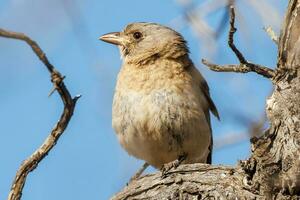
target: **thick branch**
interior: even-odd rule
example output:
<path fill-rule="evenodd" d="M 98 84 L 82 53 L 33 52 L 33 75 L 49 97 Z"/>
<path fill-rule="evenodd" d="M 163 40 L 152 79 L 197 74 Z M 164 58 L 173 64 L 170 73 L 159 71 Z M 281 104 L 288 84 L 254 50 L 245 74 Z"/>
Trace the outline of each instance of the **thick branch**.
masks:
<path fill-rule="evenodd" d="M 299 68 L 300 66 L 300 30 L 299 26 L 300 18 L 300 4 L 299 0 L 290 0 L 290 1 L 287 12 L 285 18 L 286 18 L 284 22 L 283 27 L 279 41 L 279 45 L 278 64 L 279 68 L 286 69 L 292 69 Z"/>
<path fill-rule="evenodd" d="M 59 138 L 63 133 L 67 126 L 73 114 L 74 109 L 77 101 L 80 97 L 80 95 L 76 96 L 73 99 L 71 96 L 63 81 L 63 77 L 61 75 L 48 60 L 45 54 L 36 42 L 31 39 L 27 36 L 22 33 L 11 32 L 6 30 L 0 29 L 0 36 L 3 37 L 21 40 L 26 42 L 30 46 L 34 52 L 44 64 L 47 68 L 51 75 L 51 80 L 53 83 L 55 88 L 58 92 L 62 100 L 64 105 L 64 109 L 62 114 L 58 122 L 54 127 L 42 145 L 28 158 L 22 163 L 17 172 L 10 191 L 8 198 L 8 200 L 19 200 L 21 197 L 23 188 L 28 174 L 35 169 L 38 165 L 56 144 Z"/>
<path fill-rule="evenodd" d="M 232 5 L 230 8 L 230 28 L 228 36 L 228 44 L 231 49 L 239 60 L 241 64 L 229 65 L 225 65 L 223 66 L 211 63 L 204 59 L 202 59 L 202 63 L 210 68 L 211 70 L 221 72 L 234 72 L 243 73 L 254 72 L 267 78 L 271 78 L 275 76 L 275 72 L 271 69 L 260 65 L 248 62 L 243 55 L 234 44 L 234 34 L 236 31 L 236 29 L 234 25 L 235 23 L 235 15 L 234 8 Z"/>
<path fill-rule="evenodd" d="M 119 193 L 112 197 L 112 200 L 131 199 L 260 199 L 258 195 L 254 194 L 248 190 L 247 182 L 245 177 L 243 171 L 238 168 L 227 167 L 223 166 L 211 166 L 211 165 L 196 163 L 198 164 L 180 165 L 177 169 L 169 171 L 166 178 L 161 178 L 161 173 L 149 174 L 133 181 Z"/>

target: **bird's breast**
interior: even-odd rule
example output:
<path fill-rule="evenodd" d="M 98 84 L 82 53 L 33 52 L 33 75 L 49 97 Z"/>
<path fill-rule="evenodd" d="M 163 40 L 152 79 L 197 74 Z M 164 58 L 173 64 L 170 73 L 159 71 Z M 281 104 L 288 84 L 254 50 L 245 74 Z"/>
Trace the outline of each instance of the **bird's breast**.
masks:
<path fill-rule="evenodd" d="M 161 132 L 162 129 L 170 128 L 176 126 L 177 122 L 180 127 L 184 112 L 189 111 L 183 107 L 190 107 L 184 101 L 182 96 L 173 91 L 167 89 L 163 89 L 159 90 L 156 90 L 149 93 L 142 93 L 135 91 L 130 90 L 124 91 L 116 91 L 114 98 L 113 105 L 113 125 L 116 130 L 118 134 L 126 134 L 128 131 L 128 129 L 135 129 L 128 132 L 138 134 L 143 131 L 144 132 L 139 134 L 152 134 L 151 137 L 160 137 L 157 135 L 153 135 L 154 132 Z"/>
<path fill-rule="evenodd" d="M 208 149 L 210 142 L 210 128 L 205 116 L 202 103 L 200 90 L 193 86 L 193 80 L 189 79 L 174 77 L 170 75 L 160 76 L 160 71 L 158 70 L 154 73 L 135 73 L 133 74 L 121 72 L 118 79 L 113 102 L 112 123 L 114 129 L 122 146 L 126 149 L 128 153 L 146 161 L 152 165 L 157 167 L 164 163 L 169 162 L 176 159 L 181 153 L 186 152 L 193 156 L 190 158 L 196 160 L 203 155 L 204 149 Z"/>

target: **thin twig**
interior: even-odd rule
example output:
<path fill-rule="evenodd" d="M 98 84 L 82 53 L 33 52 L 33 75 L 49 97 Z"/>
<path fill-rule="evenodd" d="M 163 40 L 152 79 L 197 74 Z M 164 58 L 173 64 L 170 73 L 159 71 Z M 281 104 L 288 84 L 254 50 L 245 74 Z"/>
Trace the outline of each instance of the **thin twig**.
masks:
<path fill-rule="evenodd" d="M 234 25 L 235 25 L 235 14 L 234 7 L 232 6 L 230 6 L 230 28 L 228 36 L 228 44 L 237 57 L 239 59 L 240 63 L 244 64 L 247 63 L 247 62 L 243 55 L 242 54 L 237 48 L 234 43 L 234 39 L 233 39 L 235 31 L 237 30 Z"/>
<path fill-rule="evenodd" d="M 230 28 L 228 36 L 228 44 L 239 60 L 240 64 L 230 65 L 219 65 L 211 63 L 208 61 L 204 59 L 202 59 L 202 63 L 210 68 L 211 70 L 221 72 L 234 72 L 243 73 L 254 72 L 267 78 L 271 78 L 275 76 L 275 71 L 269 68 L 256 64 L 248 62 L 243 55 L 237 48 L 234 43 L 234 34 L 236 31 L 236 29 L 234 25 L 235 23 L 235 16 L 234 7 L 230 5 Z"/>
<path fill-rule="evenodd" d="M 22 195 L 22 191 L 28 174 L 35 169 L 38 165 L 45 157 L 55 145 L 60 137 L 63 133 L 67 126 L 73 114 L 76 103 L 80 96 L 79 94 L 73 98 L 71 96 L 63 81 L 63 77 L 48 60 L 45 54 L 36 42 L 31 39 L 27 36 L 22 33 L 18 33 L 4 30 L 5 29 L 0 29 L 0 36 L 24 41 L 31 47 L 34 52 L 44 64 L 47 68 L 51 75 L 51 80 L 54 86 L 58 92 L 62 100 L 64 105 L 64 109 L 62 114 L 58 122 L 54 127 L 47 138 L 39 148 L 28 158 L 22 163 L 17 172 L 14 180 L 12 184 L 10 194 L 9 192 L 8 200 L 19 200 Z"/>

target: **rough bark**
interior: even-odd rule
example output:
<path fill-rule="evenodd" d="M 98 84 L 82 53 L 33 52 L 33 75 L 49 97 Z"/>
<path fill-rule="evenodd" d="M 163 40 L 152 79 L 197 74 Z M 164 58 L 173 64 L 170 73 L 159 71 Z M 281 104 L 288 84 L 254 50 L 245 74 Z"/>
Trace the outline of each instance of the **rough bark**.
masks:
<path fill-rule="evenodd" d="M 253 193 L 242 183 L 245 181 L 244 171 L 240 168 L 227 167 L 223 166 L 213 166 L 205 164 L 191 164 L 187 165 L 181 165 L 177 168 L 169 172 L 167 178 L 162 178 L 160 173 L 146 175 L 137 180 L 132 182 L 119 193 L 111 199 L 180 199 L 209 199 L 213 198 L 218 199 L 235 199 L 238 197 L 241 199 L 254 199 L 260 196 Z"/>
<path fill-rule="evenodd" d="M 144 176 L 135 181 L 133 181 L 120 192 L 111 198 L 115 200 L 120 199 L 300 199 L 300 151 L 299 147 L 300 143 L 300 69 L 300 0 L 290 0 L 287 10 L 285 19 L 279 39 L 278 48 L 278 58 L 277 67 L 269 78 L 274 85 L 274 90 L 271 96 L 267 100 L 266 111 L 270 123 L 270 127 L 261 138 L 251 138 L 252 153 L 249 159 L 241 162 L 235 167 L 213 166 L 202 164 L 183 165 L 169 172 L 167 178 L 161 178 L 160 172 Z M 250 70 L 246 72 L 255 71 L 256 70 Z"/>

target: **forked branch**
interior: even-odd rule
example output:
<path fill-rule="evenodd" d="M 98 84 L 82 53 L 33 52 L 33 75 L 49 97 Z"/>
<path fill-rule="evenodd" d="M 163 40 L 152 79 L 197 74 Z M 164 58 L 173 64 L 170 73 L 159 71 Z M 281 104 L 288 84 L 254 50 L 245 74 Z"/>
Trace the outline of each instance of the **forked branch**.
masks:
<path fill-rule="evenodd" d="M 269 68 L 256 64 L 248 62 L 243 55 L 237 48 L 234 43 L 234 34 L 237 30 L 234 25 L 235 23 L 235 15 L 234 8 L 232 5 L 230 8 L 230 28 L 228 36 L 228 44 L 231 49 L 239 60 L 240 64 L 220 65 L 214 64 L 204 59 L 202 59 L 202 63 L 210 68 L 211 70 L 219 72 L 234 72 L 243 73 L 254 72 L 267 78 L 271 78 L 275 76 L 275 71 Z"/>
<path fill-rule="evenodd" d="M 10 38 L 24 41 L 31 47 L 34 52 L 44 64 L 47 68 L 51 75 L 51 80 L 53 84 L 55 89 L 59 94 L 62 100 L 64 105 L 64 109 L 62 114 L 58 122 L 51 131 L 49 135 L 40 147 L 28 158 L 22 163 L 17 172 L 14 180 L 12 184 L 10 194 L 9 192 L 8 200 L 19 200 L 22 195 L 22 191 L 28 174 L 35 169 L 38 165 L 43 159 L 50 151 L 55 145 L 60 137 L 63 133 L 67 126 L 73 114 L 76 103 L 80 96 L 79 94 L 73 98 L 71 96 L 63 81 L 64 78 L 55 68 L 48 60 L 45 54 L 42 50 L 37 43 L 27 36 L 22 33 L 18 33 L 4 30 L 5 29 L 0 29 L 0 37 Z"/>

